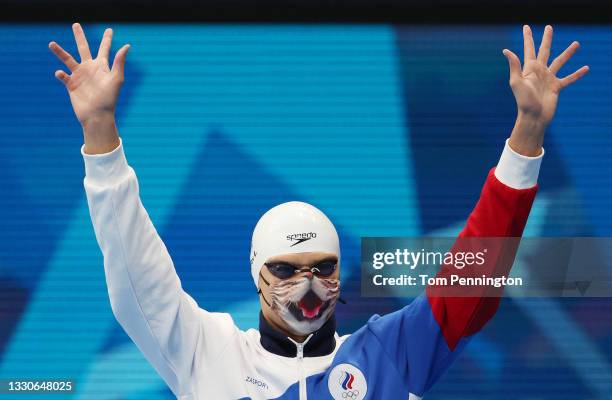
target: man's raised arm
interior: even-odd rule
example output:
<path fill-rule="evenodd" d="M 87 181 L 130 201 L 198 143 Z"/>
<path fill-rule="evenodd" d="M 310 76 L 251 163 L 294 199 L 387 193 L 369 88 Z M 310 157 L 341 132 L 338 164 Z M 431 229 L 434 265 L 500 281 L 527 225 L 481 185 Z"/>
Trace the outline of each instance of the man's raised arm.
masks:
<path fill-rule="evenodd" d="M 456 247 L 464 247 L 468 242 L 461 239 L 472 237 L 497 237 L 516 238 L 522 235 L 537 189 L 537 179 L 541 158 L 544 152 L 542 146 L 546 129 L 555 113 L 560 91 L 577 80 L 589 71 L 588 65 L 563 78 L 555 77 L 558 71 L 578 49 L 579 43 L 575 41 L 548 65 L 553 33 L 552 26 L 546 25 L 537 57 L 531 29 L 528 25 L 523 25 L 524 63 L 522 70 L 519 58 L 511 50 L 504 49 L 503 53 L 509 62 L 510 75 L 509 82 L 517 104 L 517 119 L 496 169 L 491 170 L 484 186 L 479 200 L 460 235 Z M 476 332 L 492 317 L 499 304 L 499 297 L 455 297 L 443 296 L 445 289 L 429 286 L 427 292 L 432 310 L 450 348 L 456 347 L 460 339 Z M 499 238 L 484 267 L 484 274 L 491 277 L 507 276 L 514 260 L 518 244 L 517 240 Z M 457 274 L 459 270 L 450 265 L 445 265 L 438 275 Z"/>
<path fill-rule="evenodd" d="M 496 168 L 491 169 L 481 192 L 480 198 L 451 251 L 469 250 L 470 238 L 498 238 L 487 254 L 481 272 L 490 277 L 507 275 L 512 265 L 519 241 L 512 239 L 521 237 L 537 190 L 537 176 L 544 151 L 542 145 L 546 128 L 554 116 L 560 91 L 584 75 L 589 70 L 586 65 L 562 79 L 555 75 L 580 46 L 575 41 L 548 66 L 553 28 L 547 24 L 537 58 L 531 30 L 526 24 L 523 28 L 525 61 L 522 70 L 519 58 L 507 49 L 502 50 L 510 65 L 510 85 L 516 100 L 518 110 L 516 122 Z M 452 296 L 448 287 L 428 286 L 425 295 L 419 297 L 402 309 L 382 317 L 375 316 L 368 323 L 369 328 L 386 348 L 386 353 L 407 386 L 411 400 L 420 398 L 440 377 L 457 357 L 471 336 L 482 328 L 491 318 L 498 307 L 501 293 L 482 295 L 479 291 L 468 290 L 468 296 Z M 437 276 L 471 274 L 468 268 L 462 271 L 449 264 L 443 266 Z"/>
<path fill-rule="evenodd" d="M 71 71 L 71 76 L 60 70 L 54 74 L 67 88 L 75 113 L 83 128 L 85 142 L 81 148 L 85 166 L 84 186 L 96 238 L 103 254 L 104 267 L 112 311 L 118 321 L 177 397 L 190 393 L 192 367 L 202 359 L 211 364 L 237 330 L 228 314 L 211 313 L 199 308 L 193 298 L 183 291 L 171 258 L 140 199 L 138 181 L 134 170 L 128 165 L 114 119 L 116 101 L 123 81 L 125 60 L 128 46 L 123 46 L 116 54 L 112 70 L 107 65 L 113 30 L 105 30 L 97 58 L 93 59 L 80 24 L 74 24 L 73 28 L 81 60 L 79 64 L 55 42 L 50 42 L 49 47 Z"/>

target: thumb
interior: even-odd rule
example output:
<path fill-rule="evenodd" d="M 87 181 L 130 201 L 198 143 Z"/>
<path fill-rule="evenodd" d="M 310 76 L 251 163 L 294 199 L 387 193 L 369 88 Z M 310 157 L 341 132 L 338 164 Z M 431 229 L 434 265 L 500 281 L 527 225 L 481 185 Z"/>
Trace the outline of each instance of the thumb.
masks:
<path fill-rule="evenodd" d="M 114 59 L 113 64 L 111 71 L 117 75 L 123 80 L 124 74 L 124 70 L 126 59 L 127 53 L 131 45 L 127 44 L 117 51 Z"/>
<path fill-rule="evenodd" d="M 509 63 L 510 73 L 510 80 L 517 79 L 521 77 L 521 66 L 520 59 L 511 51 L 505 48 L 502 52 L 507 59 Z"/>

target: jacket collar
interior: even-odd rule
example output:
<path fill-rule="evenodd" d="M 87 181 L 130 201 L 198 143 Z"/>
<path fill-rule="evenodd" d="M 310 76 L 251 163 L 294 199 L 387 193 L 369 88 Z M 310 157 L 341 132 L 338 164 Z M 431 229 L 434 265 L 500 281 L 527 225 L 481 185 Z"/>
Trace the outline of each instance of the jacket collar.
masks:
<path fill-rule="evenodd" d="M 297 357 L 297 347 L 295 343 L 283 333 L 271 326 L 260 310 L 259 320 L 260 342 L 263 347 L 268 351 L 275 354 L 286 357 Z M 304 357 L 313 357 L 324 356 L 332 353 L 335 348 L 336 343 L 335 339 L 336 325 L 335 315 L 333 314 L 317 331 L 313 332 L 309 340 L 305 343 L 303 351 Z"/>

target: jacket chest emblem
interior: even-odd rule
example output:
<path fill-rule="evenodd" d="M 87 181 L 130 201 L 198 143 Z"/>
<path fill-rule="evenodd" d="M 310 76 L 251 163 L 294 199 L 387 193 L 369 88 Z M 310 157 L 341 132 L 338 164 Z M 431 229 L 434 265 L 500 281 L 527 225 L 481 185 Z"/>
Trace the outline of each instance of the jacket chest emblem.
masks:
<path fill-rule="evenodd" d="M 367 391 L 367 383 L 361 370 L 350 364 L 344 363 L 335 366 L 331 371 L 328 378 L 328 389 L 334 400 L 361 400 L 365 398 Z"/>

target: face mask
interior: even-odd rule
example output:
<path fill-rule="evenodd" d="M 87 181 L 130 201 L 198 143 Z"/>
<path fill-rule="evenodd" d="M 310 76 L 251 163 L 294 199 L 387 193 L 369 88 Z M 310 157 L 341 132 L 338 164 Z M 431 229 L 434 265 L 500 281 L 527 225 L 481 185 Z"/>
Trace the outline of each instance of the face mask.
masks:
<path fill-rule="evenodd" d="M 303 336 L 319 329 L 333 312 L 340 292 L 339 279 L 321 278 L 315 276 L 311 279 L 304 277 L 292 279 L 279 280 L 270 287 L 270 300 L 269 304 L 272 310 L 295 332 Z"/>

